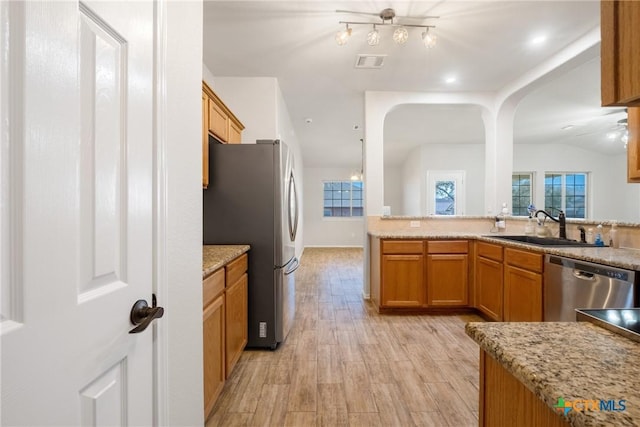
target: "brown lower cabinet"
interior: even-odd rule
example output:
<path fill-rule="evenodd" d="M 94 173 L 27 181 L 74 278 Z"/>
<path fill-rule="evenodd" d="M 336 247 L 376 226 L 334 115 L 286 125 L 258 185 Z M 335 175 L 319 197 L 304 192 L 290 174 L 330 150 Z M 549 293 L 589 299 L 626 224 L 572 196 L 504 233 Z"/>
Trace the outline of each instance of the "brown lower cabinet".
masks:
<path fill-rule="evenodd" d="M 476 242 L 475 283 L 476 308 L 492 321 L 529 321 L 534 322 L 543 320 L 542 286 L 543 254 L 512 248 L 504 248 L 500 245 L 480 241 Z"/>
<path fill-rule="evenodd" d="M 372 242 L 371 283 L 371 298 L 379 310 L 404 309 L 423 310 L 447 308 L 461 308 L 474 307 L 492 321 L 543 321 L 542 287 L 543 254 L 536 252 L 480 241 L 471 244 L 465 240 L 381 239 L 377 242 Z"/>
<path fill-rule="evenodd" d="M 556 413 L 518 380 L 486 352 L 480 350 L 480 391 L 479 414 L 479 427 L 504 426 L 533 427 L 543 426 L 548 427 L 565 427 L 569 425 L 560 415 Z"/>
<path fill-rule="evenodd" d="M 440 241 L 427 241 L 427 307 L 466 307 L 469 303 L 469 242 L 465 240 L 444 240 Z"/>
<path fill-rule="evenodd" d="M 219 295 L 213 302 L 206 307 L 203 313 L 203 352 L 204 400 L 205 418 L 209 415 L 217 399 L 221 392 L 225 382 L 225 326 L 224 295 Z"/>
<path fill-rule="evenodd" d="M 424 256 L 421 254 L 406 254 L 402 255 L 390 254 L 386 254 L 382 256 L 382 275 L 381 298 L 381 305 L 385 307 L 396 308 L 416 308 L 424 305 L 425 296 L 424 273 Z"/>
<path fill-rule="evenodd" d="M 543 320 L 543 304 L 542 300 L 543 284 L 542 272 L 543 268 L 543 254 L 510 248 L 505 248 L 504 285 L 504 306 L 503 321 L 512 321 L 539 322 Z"/>
<path fill-rule="evenodd" d="M 534 322 L 538 322 L 543 320 L 542 292 L 542 275 L 538 273 L 533 272 L 506 264 L 504 276 L 504 321 L 511 322 L 523 321 Z"/>
<path fill-rule="evenodd" d="M 248 279 L 247 272 L 248 258 L 247 254 L 242 254 L 203 280 L 203 366 L 204 398 L 204 418 L 208 418 L 225 383 L 246 346 L 248 335 Z"/>
<path fill-rule="evenodd" d="M 385 239 L 381 240 L 379 295 L 373 295 L 372 299 L 379 302 L 380 308 L 401 308 L 422 309 L 442 307 L 467 307 L 469 303 L 469 242 L 465 240 L 400 240 Z"/>
<path fill-rule="evenodd" d="M 245 274 L 226 290 L 226 307 L 225 311 L 226 335 L 226 354 L 225 354 L 227 378 L 240 357 L 247 343 L 248 337 L 247 309 L 248 299 L 248 276 Z"/>
<path fill-rule="evenodd" d="M 497 321 L 503 321 L 503 249 L 502 245 L 493 244 L 488 242 L 476 241 L 476 248 L 475 273 L 475 296 L 476 308 L 492 320 Z"/>

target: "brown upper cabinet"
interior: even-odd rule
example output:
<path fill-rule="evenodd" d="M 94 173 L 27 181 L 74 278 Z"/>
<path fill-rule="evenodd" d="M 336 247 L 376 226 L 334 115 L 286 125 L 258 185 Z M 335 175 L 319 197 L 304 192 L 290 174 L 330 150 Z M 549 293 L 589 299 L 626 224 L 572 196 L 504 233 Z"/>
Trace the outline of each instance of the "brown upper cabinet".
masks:
<path fill-rule="evenodd" d="M 202 178 L 203 188 L 207 188 L 209 183 L 208 158 L 208 151 L 209 135 L 211 135 L 217 140 L 222 143 L 241 143 L 241 132 L 245 127 L 203 80 L 202 99 L 202 128 L 203 170 Z"/>
<path fill-rule="evenodd" d="M 627 147 L 628 159 L 628 182 L 640 183 L 640 115 L 640 54 L 640 1 L 601 0 L 601 97 L 603 106 L 628 106 L 628 124 L 629 138 Z"/>
<path fill-rule="evenodd" d="M 635 183 L 640 183 L 640 107 L 635 107 L 633 108 L 628 108 L 628 121 L 627 128 L 629 136 L 627 146 L 628 168 L 628 182 Z"/>
<path fill-rule="evenodd" d="M 601 4 L 601 94 L 603 106 L 640 106 L 640 55 L 637 54 L 640 50 L 640 2 L 635 1 L 603 0 Z"/>

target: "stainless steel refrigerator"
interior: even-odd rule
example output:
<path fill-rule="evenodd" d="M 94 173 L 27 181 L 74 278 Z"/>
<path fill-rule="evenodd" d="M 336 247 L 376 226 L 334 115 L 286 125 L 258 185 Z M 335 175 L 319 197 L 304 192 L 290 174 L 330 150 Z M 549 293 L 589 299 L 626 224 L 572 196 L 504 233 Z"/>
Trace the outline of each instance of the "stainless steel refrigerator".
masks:
<path fill-rule="evenodd" d="M 291 327 L 295 312 L 295 284 L 294 273 L 299 264 L 295 254 L 295 243 L 299 213 L 294 167 L 293 155 L 285 144 L 278 140 L 258 140 L 256 144 L 221 144 L 210 138 L 209 147 L 209 163 L 210 179 L 208 189 L 203 190 L 203 244 L 249 244 L 248 287 L 248 347 L 276 348 L 277 344 L 283 342 Z"/>

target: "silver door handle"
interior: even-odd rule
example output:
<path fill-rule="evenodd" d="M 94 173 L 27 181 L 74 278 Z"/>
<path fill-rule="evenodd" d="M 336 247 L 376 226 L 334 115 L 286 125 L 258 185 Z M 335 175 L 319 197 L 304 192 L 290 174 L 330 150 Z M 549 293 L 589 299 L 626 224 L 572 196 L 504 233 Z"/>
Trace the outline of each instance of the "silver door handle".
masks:
<path fill-rule="evenodd" d="M 286 272 L 283 274 L 288 275 L 292 273 L 298 269 L 300 265 L 299 260 L 296 258 L 298 257 L 294 257 L 290 264 L 290 265 Z"/>
<path fill-rule="evenodd" d="M 595 280 L 595 275 L 592 273 L 587 272 L 580 270 L 573 269 L 573 276 L 579 279 L 583 280 L 587 280 L 591 281 Z"/>

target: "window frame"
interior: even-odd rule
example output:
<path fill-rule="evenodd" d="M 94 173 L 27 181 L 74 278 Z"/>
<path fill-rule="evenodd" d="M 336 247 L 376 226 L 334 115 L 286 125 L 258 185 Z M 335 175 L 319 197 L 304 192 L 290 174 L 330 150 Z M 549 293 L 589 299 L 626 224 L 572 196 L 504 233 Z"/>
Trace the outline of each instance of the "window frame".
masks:
<path fill-rule="evenodd" d="M 589 197 L 591 174 L 588 172 L 580 171 L 558 172 L 545 171 L 544 180 L 544 210 L 550 209 L 547 205 L 547 177 L 550 175 L 559 175 L 561 178 L 560 186 L 561 192 L 560 196 L 561 204 L 560 208 L 554 207 L 549 213 L 556 216 L 558 212 L 554 209 L 561 209 L 565 213 L 567 218 L 578 220 L 585 220 L 589 218 L 589 204 L 590 202 Z M 571 196 L 567 196 L 567 185 L 566 181 L 568 175 L 584 175 L 584 216 L 582 217 L 571 216 L 567 211 L 567 197 L 576 197 L 575 195 Z"/>
<path fill-rule="evenodd" d="M 517 217 L 528 217 L 529 215 L 527 207 L 532 204 L 535 205 L 535 190 L 536 188 L 535 183 L 536 177 L 536 173 L 532 171 L 530 172 L 517 172 L 513 171 L 512 174 L 512 182 L 511 187 L 512 191 L 511 206 L 511 215 Z M 517 175 L 521 176 L 524 175 L 528 175 L 530 180 L 530 191 L 529 202 L 525 208 L 526 213 L 523 215 L 515 215 L 515 205 L 513 202 L 513 178 Z"/>
<path fill-rule="evenodd" d="M 364 218 L 364 184 L 362 180 L 350 180 L 346 179 L 340 180 L 330 180 L 322 180 L 322 202 L 322 220 L 347 220 L 360 219 Z M 333 201 L 338 200 L 343 202 L 345 201 L 342 197 L 338 198 L 333 197 L 333 193 L 346 191 L 342 189 L 343 185 L 349 183 L 349 195 L 348 206 L 325 206 L 325 200 L 331 200 Z M 341 209 L 348 208 L 349 210 L 349 215 L 326 215 L 326 209 L 330 209 L 333 213 L 335 208 Z M 360 185 L 361 198 L 357 199 L 354 199 L 354 185 L 359 183 Z M 341 189 L 339 190 L 327 190 L 325 188 L 326 184 L 335 184 L 339 182 Z M 332 199 L 326 199 L 327 191 L 332 193 Z M 361 206 L 354 206 L 354 201 L 360 201 Z M 354 215 L 354 210 L 356 210 L 360 209 L 360 215 Z"/>

